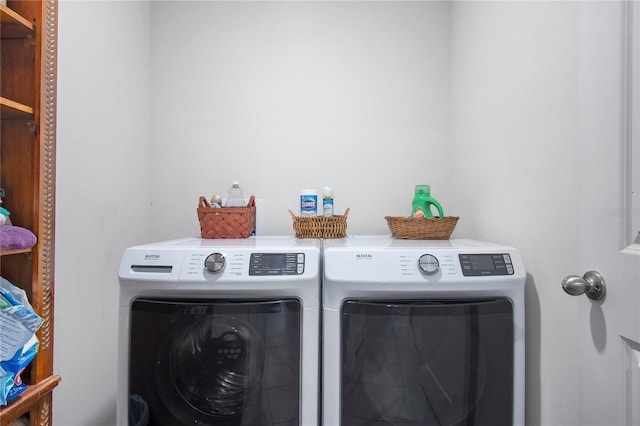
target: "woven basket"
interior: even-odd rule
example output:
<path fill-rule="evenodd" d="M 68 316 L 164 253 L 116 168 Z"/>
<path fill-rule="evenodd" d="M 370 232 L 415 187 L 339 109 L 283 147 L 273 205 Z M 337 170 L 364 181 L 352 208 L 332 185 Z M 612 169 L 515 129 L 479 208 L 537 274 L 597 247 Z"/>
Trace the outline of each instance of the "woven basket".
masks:
<path fill-rule="evenodd" d="M 347 217 L 350 210 L 348 207 L 343 215 L 335 215 L 331 217 L 315 216 L 296 216 L 290 209 L 289 212 L 293 219 L 293 227 L 296 238 L 323 238 L 327 239 L 336 238 L 342 238 L 346 236 L 347 226 Z"/>
<path fill-rule="evenodd" d="M 256 208 L 255 203 L 255 197 L 251 194 L 247 207 L 227 207 L 213 208 L 203 196 L 199 197 L 199 204 L 197 210 L 198 217 L 200 224 L 202 238 L 210 239 L 219 238 L 248 238 L 252 233 L 254 228 Z"/>
<path fill-rule="evenodd" d="M 393 237 L 403 239 L 411 239 L 418 240 L 422 239 L 435 240 L 445 240 L 449 239 L 460 217 L 454 216 L 439 218 L 427 218 L 397 217 L 385 216 L 389 228 Z"/>

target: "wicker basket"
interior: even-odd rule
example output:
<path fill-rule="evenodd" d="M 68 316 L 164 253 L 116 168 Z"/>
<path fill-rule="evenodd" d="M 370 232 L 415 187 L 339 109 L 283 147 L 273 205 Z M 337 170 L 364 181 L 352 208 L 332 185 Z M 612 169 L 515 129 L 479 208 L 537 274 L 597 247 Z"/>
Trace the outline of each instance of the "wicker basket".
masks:
<path fill-rule="evenodd" d="M 255 203 L 255 197 L 251 194 L 247 207 L 227 207 L 213 208 L 203 195 L 200 197 L 197 212 L 201 230 L 201 237 L 206 239 L 221 238 L 248 238 L 252 233 L 254 228 L 256 208 Z"/>
<path fill-rule="evenodd" d="M 427 218 L 397 217 L 385 216 L 389 228 L 393 237 L 397 238 L 418 240 L 422 239 L 435 240 L 448 240 L 458 221 L 459 217 L 455 216 L 451 216 L 440 218 Z"/>
<path fill-rule="evenodd" d="M 331 217 L 315 216 L 296 216 L 290 209 L 289 212 L 293 219 L 293 227 L 296 238 L 323 238 L 327 239 L 334 238 L 342 238 L 346 236 L 347 224 L 347 217 L 350 210 L 348 207 L 343 215 L 335 215 Z"/>

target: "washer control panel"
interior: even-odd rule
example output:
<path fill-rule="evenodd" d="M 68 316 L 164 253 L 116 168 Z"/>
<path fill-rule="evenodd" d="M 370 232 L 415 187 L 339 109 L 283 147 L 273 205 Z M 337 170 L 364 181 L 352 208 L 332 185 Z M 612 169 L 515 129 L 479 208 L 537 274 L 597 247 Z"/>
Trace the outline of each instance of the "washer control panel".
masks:
<path fill-rule="evenodd" d="M 487 276 L 510 275 L 514 275 L 514 267 L 510 255 L 505 253 L 495 253 L 493 254 L 460 254 L 458 255 L 462 272 L 464 276 Z"/>
<path fill-rule="evenodd" d="M 305 261 L 305 257 L 304 253 L 251 253 L 249 268 L 249 276 L 300 275 L 304 273 Z"/>

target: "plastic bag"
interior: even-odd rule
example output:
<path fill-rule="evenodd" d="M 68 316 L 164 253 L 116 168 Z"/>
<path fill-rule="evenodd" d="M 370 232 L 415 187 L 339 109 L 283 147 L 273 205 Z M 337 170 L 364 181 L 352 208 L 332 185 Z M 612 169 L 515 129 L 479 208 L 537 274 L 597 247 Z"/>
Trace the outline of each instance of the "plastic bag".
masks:
<path fill-rule="evenodd" d="M 35 356 L 39 347 L 39 342 L 35 334 L 13 358 L 7 361 L 0 362 L 0 382 L 2 386 L 0 389 L 0 405 L 4 405 L 26 390 L 27 386 L 22 381 L 21 374 Z"/>
<path fill-rule="evenodd" d="M 42 324 L 44 320 L 35 313 L 23 290 L 15 286 L 5 279 L 0 277 L 0 407 L 24 391 L 26 387 L 21 380 L 20 375 L 24 369 L 35 356 L 39 347 L 39 342 L 35 334 L 38 329 Z"/>

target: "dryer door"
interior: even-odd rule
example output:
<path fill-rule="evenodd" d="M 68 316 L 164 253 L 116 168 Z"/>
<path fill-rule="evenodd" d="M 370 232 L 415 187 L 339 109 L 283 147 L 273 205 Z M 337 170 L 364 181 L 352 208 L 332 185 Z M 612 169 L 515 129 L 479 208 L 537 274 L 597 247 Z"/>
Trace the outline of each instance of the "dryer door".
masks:
<path fill-rule="evenodd" d="M 201 425 L 251 425 L 298 424 L 300 387 L 301 308 L 298 300 L 251 301 L 163 299 L 137 299 L 131 304 L 130 365 L 129 389 L 132 403 L 147 409 L 150 425 L 196 424 Z M 137 424 L 131 415 L 137 413 L 130 407 L 131 424 Z"/>
<path fill-rule="evenodd" d="M 514 352 L 513 309 L 510 299 L 468 301 L 434 300 L 409 302 L 346 301 L 342 309 L 342 326 L 341 355 L 342 367 L 341 390 L 341 426 L 368 424 L 392 425 L 399 424 L 452 426 L 457 425 L 511 425 L 513 417 L 513 356 Z"/>

